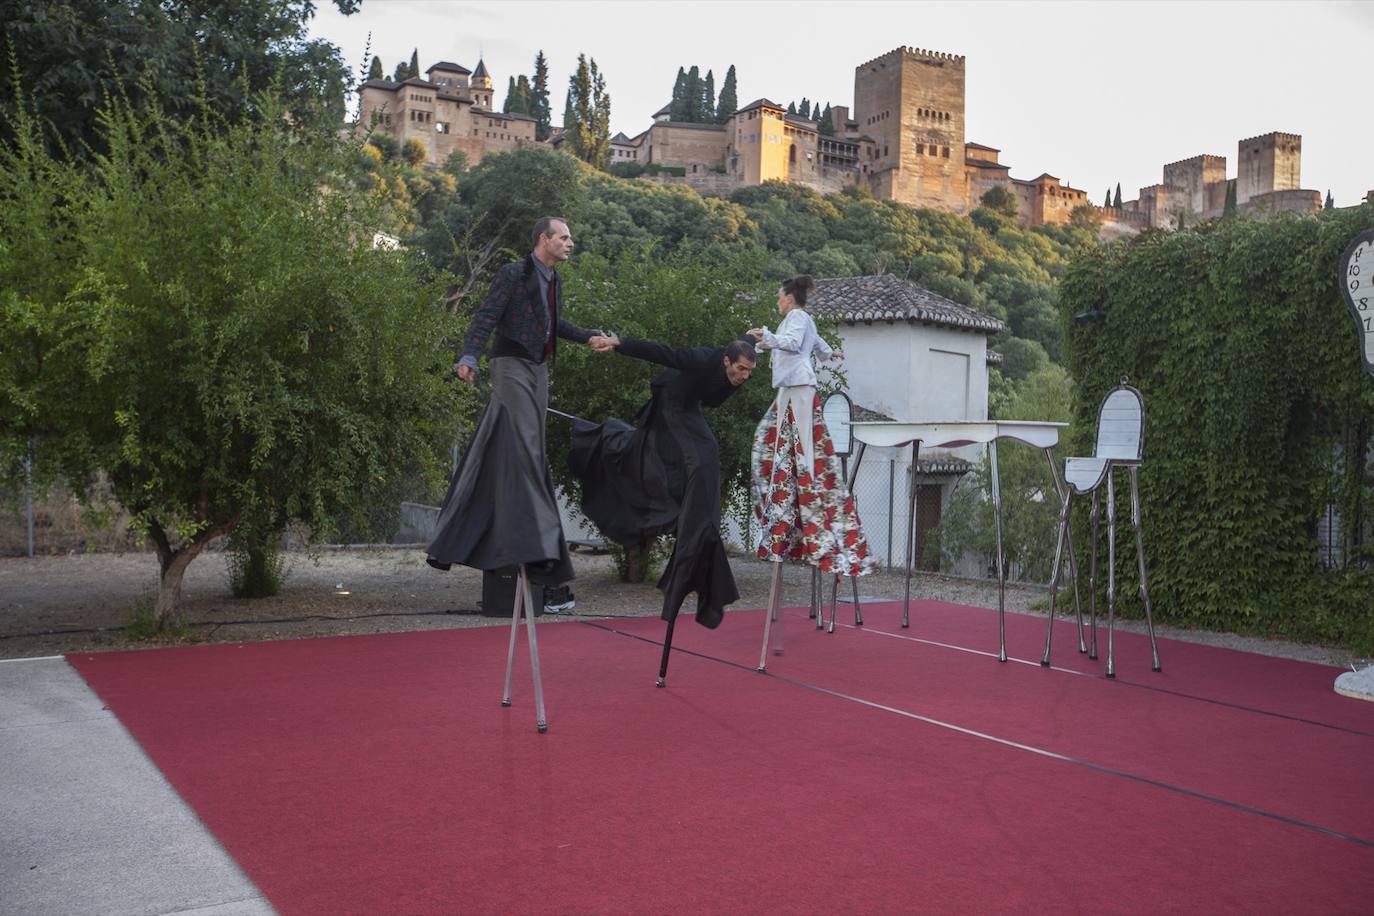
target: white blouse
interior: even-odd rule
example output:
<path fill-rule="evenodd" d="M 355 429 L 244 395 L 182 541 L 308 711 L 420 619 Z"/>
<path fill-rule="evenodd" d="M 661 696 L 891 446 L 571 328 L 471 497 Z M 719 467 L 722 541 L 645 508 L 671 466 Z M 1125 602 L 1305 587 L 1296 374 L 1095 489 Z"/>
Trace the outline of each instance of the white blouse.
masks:
<path fill-rule="evenodd" d="M 812 365 L 811 355 L 814 350 L 825 360 L 831 359 L 834 351 L 819 335 L 812 317 L 803 308 L 798 307 L 789 312 L 779 325 L 776 334 L 764 328 L 762 340 L 756 344 L 756 352 L 775 350 L 772 359 L 772 384 L 774 388 L 798 386 L 816 386 L 816 374 Z"/>

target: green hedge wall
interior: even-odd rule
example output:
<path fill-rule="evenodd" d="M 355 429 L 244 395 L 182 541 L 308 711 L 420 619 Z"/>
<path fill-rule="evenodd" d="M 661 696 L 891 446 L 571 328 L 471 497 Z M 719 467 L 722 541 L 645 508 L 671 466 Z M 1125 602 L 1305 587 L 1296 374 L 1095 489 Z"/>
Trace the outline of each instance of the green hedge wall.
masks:
<path fill-rule="evenodd" d="M 1065 454 L 1091 455 L 1100 400 L 1124 376 L 1142 392 L 1146 407 L 1145 460 L 1140 472 L 1145 542 L 1152 608 L 1157 621 L 1342 644 L 1367 652 L 1374 648 L 1374 490 L 1368 458 L 1374 433 L 1374 380 L 1361 363 L 1354 322 L 1337 286 L 1337 261 L 1352 236 L 1374 225 L 1374 206 L 1368 204 L 1311 217 L 1282 216 L 1266 221 L 1229 218 L 1172 234 L 1154 231 L 1082 256 L 1069 268 L 1059 289 L 1068 367 L 1075 381 L 1074 430 Z M 1141 614 L 1126 474 L 1117 473 L 1118 612 Z M 1329 569 L 1320 560 L 1316 526 L 1328 505 L 1336 505 L 1346 524 L 1344 561 Z M 1083 569 L 1089 543 L 1085 499 L 1074 524 Z M 1096 310 L 1097 320 L 1074 320 Z"/>

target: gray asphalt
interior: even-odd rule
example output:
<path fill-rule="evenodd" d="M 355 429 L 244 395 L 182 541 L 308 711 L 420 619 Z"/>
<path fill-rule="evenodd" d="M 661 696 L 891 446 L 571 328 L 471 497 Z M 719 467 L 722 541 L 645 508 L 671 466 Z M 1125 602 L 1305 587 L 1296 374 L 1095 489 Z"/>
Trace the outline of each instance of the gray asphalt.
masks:
<path fill-rule="evenodd" d="M 0 914 L 70 914 L 195 914 L 199 916 L 259 916 L 276 912 L 164 778 L 135 741 L 63 657 L 0 660 Z"/>

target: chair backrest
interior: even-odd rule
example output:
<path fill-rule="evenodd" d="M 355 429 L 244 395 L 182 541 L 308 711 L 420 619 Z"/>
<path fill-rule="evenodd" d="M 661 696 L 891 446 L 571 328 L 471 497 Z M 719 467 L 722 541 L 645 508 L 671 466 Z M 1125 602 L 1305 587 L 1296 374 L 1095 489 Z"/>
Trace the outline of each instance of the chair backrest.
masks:
<path fill-rule="evenodd" d="M 1099 410 L 1095 457 L 1114 461 L 1139 463 L 1142 459 L 1145 418 L 1143 398 L 1138 390 L 1128 385 L 1122 384 L 1107 395 Z"/>

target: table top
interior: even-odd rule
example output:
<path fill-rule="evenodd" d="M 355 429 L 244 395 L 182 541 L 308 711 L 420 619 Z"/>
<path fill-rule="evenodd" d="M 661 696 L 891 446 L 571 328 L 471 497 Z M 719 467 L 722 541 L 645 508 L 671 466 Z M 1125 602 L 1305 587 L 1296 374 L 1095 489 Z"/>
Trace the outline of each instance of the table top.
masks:
<path fill-rule="evenodd" d="M 923 447 L 938 448 L 952 448 L 985 443 L 1000 439 L 1012 439 L 1038 448 L 1048 448 L 1058 444 L 1060 432 L 1068 423 L 1053 421 L 1031 421 L 987 420 L 983 421 L 933 421 L 917 422 L 895 421 L 853 421 L 851 428 L 854 440 L 873 446 L 900 446 L 919 441 Z"/>

